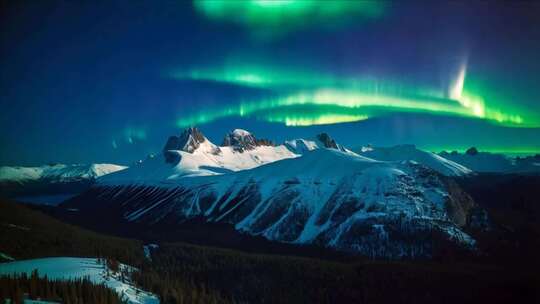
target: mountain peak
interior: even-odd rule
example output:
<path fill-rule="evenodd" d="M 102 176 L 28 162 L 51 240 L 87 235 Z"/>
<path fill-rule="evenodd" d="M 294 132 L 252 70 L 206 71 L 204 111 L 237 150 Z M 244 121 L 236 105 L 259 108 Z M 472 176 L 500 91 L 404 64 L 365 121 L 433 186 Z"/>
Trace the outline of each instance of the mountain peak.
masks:
<path fill-rule="evenodd" d="M 264 146 L 262 145 L 271 146 L 275 145 L 271 141 L 263 139 L 258 139 L 248 131 L 241 129 L 234 129 L 233 131 L 225 135 L 222 146 L 230 146 L 235 150 L 241 152 L 245 150 L 250 150 L 254 149 L 258 146 Z"/>
<path fill-rule="evenodd" d="M 338 145 L 334 139 L 330 137 L 327 133 L 321 133 L 316 136 L 316 137 L 324 146 L 326 148 L 330 148 L 339 149 Z"/>
<path fill-rule="evenodd" d="M 165 151 L 172 150 L 179 150 L 184 151 L 189 153 L 193 153 L 200 145 L 202 143 L 206 141 L 206 137 L 203 134 L 197 127 L 191 127 L 186 129 L 182 132 L 180 136 L 170 136 L 163 150 Z"/>
<path fill-rule="evenodd" d="M 313 138 L 309 140 L 303 139 L 297 139 L 285 141 L 284 145 L 291 151 L 294 153 L 300 154 L 317 149 L 334 149 L 349 154 L 356 154 L 343 146 L 339 144 L 331 137 L 326 133 L 320 133 Z"/>
<path fill-rule="evenodd" d="M 220 152 L 218 147 L 209 142 L 209 141 L 199 129 L 195 127 L 191 127 L 186 129 L 182 132 L 180 136 L 170 136 L 165 145 L 163 151 L 167 163 L 173 163 L 177 162 L 178 158 L 177 153 L 171 153 L 171 151 L 182 151 L 190 153 L 194 153 L 202 144 L 206 144 L 211 149 L 211 153 L 215 154 Z"/>
<path fill-rule="evenodd" d="M 317 140 L 321 142 L 325 148 L 329 148 L 338 150 L 347 153 L 353 153 L 347 149 L 343 146 L 337 143 L 329 134 L 325 133 L 321 133 L 316 136 Z"/>
<path fill-rule="evenodd" d="M 234 129 L 231 133 L 235 135 L 235 136 L 244 137 L 253 135 L 248 131 L 243 129 Z"/>

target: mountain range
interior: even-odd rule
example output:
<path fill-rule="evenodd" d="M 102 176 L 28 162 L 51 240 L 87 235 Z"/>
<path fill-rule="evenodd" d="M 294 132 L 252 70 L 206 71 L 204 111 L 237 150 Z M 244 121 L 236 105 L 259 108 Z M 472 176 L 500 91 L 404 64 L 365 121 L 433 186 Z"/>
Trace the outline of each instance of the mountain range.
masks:
<path fill-rule="evenodd" d="M 82 214 L 110 214 L 119 222 L 135 223 L 151 229 L 165 225 L 178 225 L 193 220 L 230 225 L 239 232 L 262 237 L 274 241 L 301 245 L 308 244 L 374 257 L 396 258 L 432 256 L 438 249 L 449 247 L 474 251 L 476 241 L 465 232 L 480 208 L 455 180 L 477 174 L 465 165 L 463 159 L 468 159 L 472 167 L 484 170 L 510 170 L 508 166 L 500 165 L 508 158 L 482 153 L 451 154 L 447 153 L 437 154 L 421 150 L 412 145 L 403 145 L 391 147 L 366 147 L 353 151 L 336 142 L 330 135 L 323 133 L 307 139 L 294 139 L 278 144 L 266 139 L 259 139 L 246 130 L 236 129 L 226 134 L 221 145 L 213 144 L 198 128 L 192 127 L 175 136 L 168 137 L 160 154 L 152 155 L 128 168 L 110 164 L 88 165 L 56 165 L 30 168 L 18 167 L 0 167 L 0 183 L 6 190 L 14 186 L 42 185 L 42 187 L 84 185 L 74 196 L 62 197 L 61 209 L 77 210 Z"/>
<path fill-rule="evenodd" d="M 30 197 L 32 200 L 39 197 L 40 202 L 44 199 L 48 202 L 52 197 L 55 202 L 70 195 L 76 194 L 90 187 L 99 177 L 124 169 L 128 167 L 112 164 L 74 164 L 70 165 L 62 164 L 52 164 L 36 167 L 6 166 L 0 166 L 0 195 L 7 197 Z"/>
<path fill-rule="evenodd" d="M 101 176 L 128 168 L 125 166 L 110 164 L 97 164 L 85 165 L 77 164 L 73 165 L 55 164 L 37 167 L 16 167 L 4 166 L 0 167 L 0 182 L 13 182 L 24 183 L 42 180 L 49 180 L 53 182 L 72 182 L 74 181 L 95 179 Z"/>
<path fill-rule="evenodd" d="M 438 154 L 439 156 L 463 165 L 469 168 L 475 172 L 484 173 L 524 174 L 536 174 L 540 173 L 540 155 L 538 154 L 533 156 L 521 157 L 508 157 L 501 154 L 478 151 L 476 148 L 472 147 L 464 153 L 459 153 L 455 151 L 449 153 L 444 151 Z"/>
<path fill-rule="evenodd" d="M 270 240 L 298 244 L 311 244 L 374 257 L 425 257 L 433 255 L 435 239 L 446 245 L 472 249 L 476 242 L 461 229 L 467 225 L 469 214 L 476 206 L 473 200 L 450 178 L 442 174 L 449 172 L 453 175 L 469 174 L 470 170 L 435 155 L 428 163 L 439 172 L 419 162 L 425 160 L 423 152 L 414 150 L 417 161 L 406 160 L 386 161 L 377 160 L 357 154 L 339 144 L 327 134 L 320 134 L 311 139 L 295 139 L 278 146 L 267 140 L 260 140 L 247 131 L 238 129 L 227 134 L 221 146 L 214 145 L 196 128 L 188 128 L 181 135 L 169 137 L 161 153 L 127 169 L 103 176 L 87 191 L 63 203 L 62 207 L 88 214 L 112 213 L 121 221 L 131 222 L 150 227 L 165 224 L 179 224 L 194 219 L 201 219 L 207 222 L 229 224 L 242 233 L 262 236 Z"/>

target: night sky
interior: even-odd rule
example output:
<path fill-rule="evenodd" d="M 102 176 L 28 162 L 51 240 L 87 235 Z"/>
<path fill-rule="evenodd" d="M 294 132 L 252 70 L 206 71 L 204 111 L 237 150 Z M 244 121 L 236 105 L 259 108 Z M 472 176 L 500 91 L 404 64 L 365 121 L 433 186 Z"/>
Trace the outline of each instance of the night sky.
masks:
<path fill-rule="evenodd" d="M 257 136 L 278 141 L 328 132 L 339 142 L 353 148 L 366 144 L 387 145 L 411 143 L 431 151 L 463 149 L 473 145 L 481 150 L 508 153 L 540 153 L 540 4 L 495 2 L 468 4 L 464 1 L 430 4 L 411 1 L 377 2 L 287 0 L 279 1 L 185 1 L 83 1 L 3 1 L 0 10 L 0 165 L 36 165 L 55 162 L 68 163 L 109 162 L 127 164 L 161 150 L 168 136 L 178 133 L 185 127 L 196 125 L 215 143 L 220 144 L 225 133 L 235 128 L 249 129 Z"/>

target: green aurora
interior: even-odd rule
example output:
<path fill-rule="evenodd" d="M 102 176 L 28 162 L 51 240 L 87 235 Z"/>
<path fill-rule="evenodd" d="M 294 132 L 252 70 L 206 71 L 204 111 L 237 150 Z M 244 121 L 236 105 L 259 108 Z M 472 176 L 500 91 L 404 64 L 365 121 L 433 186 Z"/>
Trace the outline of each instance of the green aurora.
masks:
<path fill-rule="evenodd" d="M 256 99 L 189 114 L 178 119 L 177 126 L 182 127 L 207 123 L 225 117 L 252 117 L 269 122 L 283 123 L 289 126 L 303 126 L 361 121 L 373 117 L 377 117 L 394 112 L 411 112 L 464 117 L 474 119 L 482 119 L 495 124 L 511 127 L 540 127 L 540 118 L 533 113 L 515 108 L 512 104 L 493 97 L 488 102 L 483 96 L 477 86 L 468 85 L 466 81 L 466 65 L 461 66 L 453 82 L 443 89 L 427 88 L 395 81 L 385 81 L 368 76 L 356 77 L 339 77 L 318 72 L 311 72 L 240 65 L 236 68 L 208 69 L 196 69 L 189 71 L 174 71 L 170 75 L 176 79 L 207 80 L 263 89 L 278 93 L 276 97 Z"/>
<path fill-rule="evenodd" d="M 394 113 L 414 113 L 458 117 L 474 120 L 482 120 L 495 125 L 512 128 L 540 128 L 540 115 L 522 106 L 515 95 L 503 96 L 494 84 L 479 81 L 478 75 L 469 75 L 467 69 L 467 55 L 463 59 L 449 82 L 436 87 L 413 83 L 408 79 L 382 78 L 367 74 L 343 75 L 332 74 L 316 69 L 301 69 L 273 60 L 263 60 L 247 55 L 228 59 L 222 66 L 198 67 L 174 70 L 167 75 L 175 79 L 209 81 L 259 89 L 269 93 L 267 97 L 253 97 L 229 103 L 183 113 L 176 122 L 176 126 L 182 128 L 195 125 L 201 125 L 225 118 L 252 118 L 262 121 L 290 126 L 306 126 L 349 123 L 390 115 Z M 383 1 L 331 1 L 323 2 L 315 0 L 248 0 L 244 1 L 196 0 L 193 5 L 197 12 L 216 22 L 232 22 L 240 25 L 259 38 L 279 38 L 290 32 L 315 27 L 319 30 L 326 28 L 338 28 L 352 21 L 357 22 L 379 19 L 386 16 L 392 7 Z M 538 148 L 520 148 L 519 151 L 536 152 Z M 493 147 L 489 147 L 490 151 L 504 151 Z"/>
<path fill-rule="evenodd" d="M 239 1 L 219 0 L 194 0 L 194 6 L 196 10 L 212 20 L 238 23 L 247 27 L 255 36 L 264 37 L 275 37 L 291 31 L 302 29 L 314 24 L 323 27 L 338 28 L 352 21 L 367 20 L 381 17 L 385 13 L 386 5 L 383 1 L 360 1 L 340 0 L 330 1 L 308 0 L 243 0 Z"/>

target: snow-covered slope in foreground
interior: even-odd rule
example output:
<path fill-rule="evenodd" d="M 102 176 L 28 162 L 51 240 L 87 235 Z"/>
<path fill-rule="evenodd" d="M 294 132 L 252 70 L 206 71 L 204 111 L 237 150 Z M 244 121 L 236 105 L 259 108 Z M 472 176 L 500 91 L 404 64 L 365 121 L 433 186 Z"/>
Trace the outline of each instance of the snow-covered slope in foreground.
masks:
<path fill-rule="evenodd" d="M 0 182 L 10 182 L 23 183 L 33 181 L 46 180 L 52 182 L 71 182 L 83 180 L 91 180 L 107 174 L 128 168 L 127 167 L 113 164 L 94 164 L 88 165 L 76 164 L 72 165 L 58 164 L 56 165 L 48 165 L 36 167 L 4 166 L 0 167 Z"/>
<path fill-rule="evenodd" d="M 340 250 L 359 253 L 376 257 L 407 257 L 432 256 L 434 234 L 457 246 L 473 247 L 474 241 L 459 228 L 466 224 L 468 212 L 474 204 L 468 195 L 464 193 L 450 180 L 428 168 L 413 162 L 381 162 L 333 149 L 316 149 L 296 158 L 281 160 L 252 169 L 221 175 L 182 178 L 168 184 L 157 185 L 139 184 L 100 184 L 63 204 L 67 208 L 78 208 L 83 214 L 98 214 L 102 212 L 117 212 L 117 217 L 144 224 L 179 223 L 191 218 L 202 217 L 211 222 L 231 223 L 240 231 L 278 241 L 301 244 L 316 244 Z"/>
<path fill-rule="evenodd" d="M 433 153 L 420 150 L 413 145 L 397 145 L 399 146 L 387 147 L 379 147 L 368 149 L 363 149 L 358 152 L 360 155 L 377 160 L 388 161 L 414 161 L 426 166 L 438 172 L 447 176 L 463 176 L 472 173 L 472 170 L 455 162 Z"/>
<path fill-rule="evenodd" d="M 25 273 L 29 276 L 33 270 L 37 269 L 40 276 L 46 276 L 53 280 L 57 279 L 61 280 L 80 279 L 87 277 L 93 282 L 99 284 L 104 284 L 118 293 L 124 299 L 129 303 L 136 304 L 155 304 L 159 303 L 159 299 L 154 295 L 136 288 L 131 284 L 122 282 L 117 275 L 112 274 L 108 279 L 106 273 L 106 267 L 102 264 L 98 263 L 97 259 L 93 258 L 53 257 L 55 258 L 45 258 L 19 261 L 4 263 L 0 263 L 0 274 L 20 274 Z M 121 264 L 120 268 L 128 268 L 133 269 L 131 266 Z"/>

